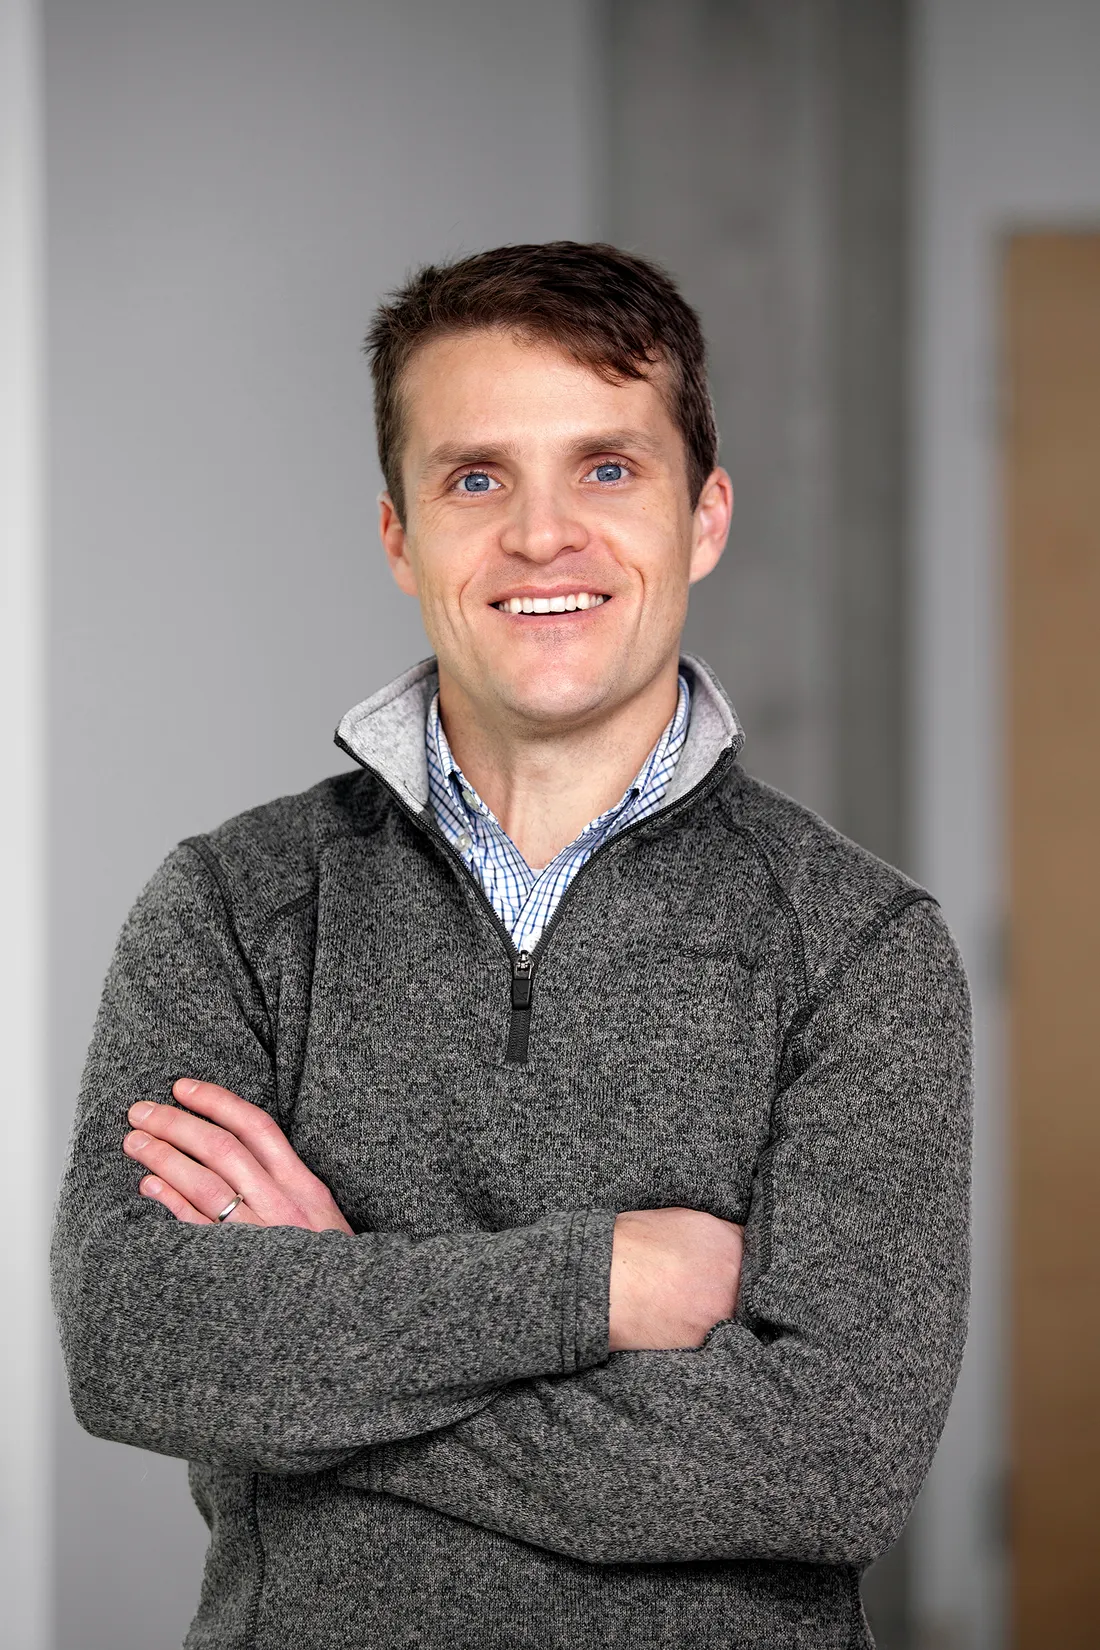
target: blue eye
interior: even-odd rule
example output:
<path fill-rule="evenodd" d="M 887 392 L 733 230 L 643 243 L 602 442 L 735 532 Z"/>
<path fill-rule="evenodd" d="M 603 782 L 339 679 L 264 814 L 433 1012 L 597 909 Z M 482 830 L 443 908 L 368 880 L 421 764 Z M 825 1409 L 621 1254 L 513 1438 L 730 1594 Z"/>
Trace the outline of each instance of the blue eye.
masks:
<path fill-rule="evenodd" d="M 470 472 L 459 479 L 459 489 L 468 493 L 483 493 L 490 490 L 491 478 L 484 472 Z"/>
<path fill-rule="evenodd" d="M 594 474 L 599 482 L 615 482 L 621 480 L 625 469 L 620 463 L 603 463 L 595 467 Z"/>

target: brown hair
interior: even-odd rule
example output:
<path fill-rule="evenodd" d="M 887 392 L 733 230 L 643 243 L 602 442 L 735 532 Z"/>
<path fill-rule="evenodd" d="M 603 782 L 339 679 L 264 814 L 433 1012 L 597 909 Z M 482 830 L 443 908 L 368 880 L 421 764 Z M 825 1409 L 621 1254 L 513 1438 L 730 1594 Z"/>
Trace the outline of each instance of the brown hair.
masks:
<path fill-rule="evenodd" d="M 406 516 L 400 465 L 402 437 L 401 377 L 415 348 L 433 338 L 475 328 L 507 328 L 523 336 L 551 341 L 611 382 L 646 377 L 646 369 L 662 361 L 669 369 L 669 409 L 686 445 L 689 494 L 693 508 L 717 458 L 717 432 L 706 378 L 705 347 L 699 320 L 666 272 L 648 260 L 603 243 L 555 242 L 498 247 L 443 265 L 424 265 L 376 311 L 364 347 L 371 361 L 379 458 L 386 483 L 401 521 Z"/>

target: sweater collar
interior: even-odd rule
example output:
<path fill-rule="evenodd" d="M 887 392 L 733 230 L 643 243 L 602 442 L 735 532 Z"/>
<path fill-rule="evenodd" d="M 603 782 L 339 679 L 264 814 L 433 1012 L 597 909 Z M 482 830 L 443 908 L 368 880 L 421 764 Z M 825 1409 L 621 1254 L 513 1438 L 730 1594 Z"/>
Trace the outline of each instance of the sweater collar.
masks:
<path fill-rule="evenodd" d="M 438 686 L 437 660 L 432 656 L 419 662 L 373 695 L 351 708 L 339 722 L 334 742 L 367 769 L 374 771 L 418 813 L 429 808 L 430 798 L 425 742 L 425 727 L 429 706 Z M 680 656 L 679 669 L 687 676 L 691 690 L 691 714 L 687 736 L 661 807 L 665 808 L 683 796 L 704 778 L 728 748 L 736 758 L 745 739 L 732 705 L 718 679 L 702 659 L 686 654 Z"/>

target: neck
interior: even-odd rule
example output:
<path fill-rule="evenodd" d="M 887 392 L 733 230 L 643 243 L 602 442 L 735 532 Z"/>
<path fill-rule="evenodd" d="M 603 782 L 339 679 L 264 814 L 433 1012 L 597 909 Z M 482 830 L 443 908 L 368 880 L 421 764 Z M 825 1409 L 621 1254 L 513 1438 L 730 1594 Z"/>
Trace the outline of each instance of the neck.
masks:
<path fill-rule="evenodd" d="M 659 739 L 676 708 L 678 663 L 676 658 L 637 695 L 592 724 L 558 730 L 541 730 L 487 721 L 450 678 L 440 671 L 440 718 L 456 764 L 499 821 L 530 866 L 541 869 L 595 817 L 619 801 Z"/>

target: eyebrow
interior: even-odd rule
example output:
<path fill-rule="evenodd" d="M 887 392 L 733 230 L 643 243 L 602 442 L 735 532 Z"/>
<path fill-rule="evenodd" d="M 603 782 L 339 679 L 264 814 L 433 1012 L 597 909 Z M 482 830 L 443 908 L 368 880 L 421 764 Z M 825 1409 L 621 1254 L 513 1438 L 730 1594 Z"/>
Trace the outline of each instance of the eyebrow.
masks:
<path fill-rule="evenodd" d="M 425 462 L 425 471 L 479 463 L 494 463 L 516 458 L 520 452 L 515 443 L 491 441 L 477 446 L 444 442 L 429 453 Z M 641 430 L 625 429 L 598 431 L 580 436 L 568 444 L 566 451 L 569 457 L 578 458 L 597 451 L 631 449 L 655 456 L 660 453 L 660 443 Z"/>

